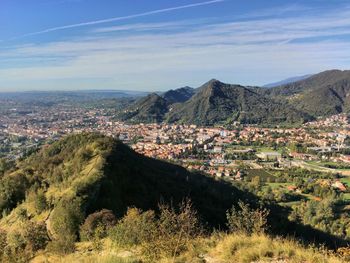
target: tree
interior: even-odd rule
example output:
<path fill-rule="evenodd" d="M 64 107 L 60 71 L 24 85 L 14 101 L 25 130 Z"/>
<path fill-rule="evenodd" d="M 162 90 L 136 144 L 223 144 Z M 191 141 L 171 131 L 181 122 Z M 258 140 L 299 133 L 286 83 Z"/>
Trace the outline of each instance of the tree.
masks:
<path fill-rule="evenodd" d="M 264 208 L 252 209 L 249 204 L 239 201 L 238 204 L 238 209 L 234 206 L 229 210 L 227 212 L 227 225 L 231 233 L 236 233 L 236 232 L 245 234 L 250 235 L 254 233 L 262 233 L 266 231 L 267 227 L 267 218 L 269 214 L 269 210 Z"/>
<path fill-rule="evenodd" d="M 112 228 L 116 223 L 117 221 L 115 216 L 111 210 L 104 209 L 102 210 L 89 215 L 85 220 L 84 224 L 80 227 L 80 238 L 83 240 L 93 240 L 96 236 L 97 234 L 97 238 L 104 238 L 107 234 L 108 230 Z"/>

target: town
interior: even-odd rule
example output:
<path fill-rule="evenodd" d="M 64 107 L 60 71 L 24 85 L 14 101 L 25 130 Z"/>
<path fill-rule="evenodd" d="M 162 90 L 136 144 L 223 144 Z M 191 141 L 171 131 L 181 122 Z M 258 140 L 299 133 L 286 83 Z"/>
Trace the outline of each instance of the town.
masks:
<path fill-rule="evenodd" d="M 198 127 L 194 125 L 162 124 L 127 124 L 114 119 L 113 112 L 110 108 L 86 108 L 77 106 L 57 105 L 56 106 L 30 109 L 7 108 L 0 117 L 0 125 L 1 155 L 14 160 L 27 155 L 41 145 L 52 140 L 56 140 L 66 134 L 89 132 L 97 132 L 120 139 L 137 152 L 146 156 L 170 161 L 181 165 L 190 170 L 196 170 L 215 177 L 239 181 L 261 172 L 274 171 L 297 168 L 333 174 L 345 178 L 341 179 L 336 177 L 328 184 L 347 193 L 347 175 L 350 175 L 350 126 L 346 114 L 341 114 L 305 124 L 300 127 L 279 127 L 265 128 L 252 125 L 242 125 L 235 123 L 234 127 Z"/>

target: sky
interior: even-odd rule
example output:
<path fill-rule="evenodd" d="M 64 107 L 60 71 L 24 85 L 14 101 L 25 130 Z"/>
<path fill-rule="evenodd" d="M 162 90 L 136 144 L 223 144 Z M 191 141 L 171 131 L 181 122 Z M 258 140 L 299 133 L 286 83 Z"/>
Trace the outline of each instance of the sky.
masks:
<path fill-rule="evenodd" d="M 350 69 L 350 0 L 310 0 L 306 1 L 276 0 L 120 0 L 0 0 L 0 91 L 45 90 L 70 90 L 107 89 L 153 91 L 161 91 L 184 86 L 197 87 L 213 78 L 229 83 L 257 86 L 291 77 L 316 73 L 330 69 Z"/>

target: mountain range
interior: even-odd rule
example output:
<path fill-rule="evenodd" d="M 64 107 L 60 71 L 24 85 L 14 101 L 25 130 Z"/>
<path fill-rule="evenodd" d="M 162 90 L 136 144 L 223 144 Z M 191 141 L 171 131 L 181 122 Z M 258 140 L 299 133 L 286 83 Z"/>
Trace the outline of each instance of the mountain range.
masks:
<path fill-rule="evenodd" d="M 214 79 L 195 89 L 187 87 L 169 91 L 160 95 L 151 94 L 135 102 L 117 116 L 121 120 L 133 122 L 155 122 L 182 123 L 204 125 L 229 124 L 237 121 L 242 123 L 270 125 L 283 124 L 300 124 L 321 117 L 342 113 L 348 113 L 350 109 L 350 71 L 330 70 L 318 74 L 289 79 L 293 82 L 268 88 L 236 85 L 224 83 Z"/>

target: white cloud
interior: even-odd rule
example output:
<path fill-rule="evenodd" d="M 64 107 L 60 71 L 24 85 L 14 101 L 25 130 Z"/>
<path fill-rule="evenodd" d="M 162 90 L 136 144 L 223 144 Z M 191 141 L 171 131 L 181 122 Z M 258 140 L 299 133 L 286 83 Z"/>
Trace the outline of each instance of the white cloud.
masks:
<path fill-rule="evenodd" d="M 0 86 L 23 87 L 28 82 L 32 88 L 40 82 L 49 83 L 51 79 L 58 83 L 62 82 L 69 89 L 86 87 L 94 88 L 100 80 L 104 88 L 127 88 L 151 90 L 165 89 L 187 84 L 196 86 L 213 77 L 229 82 L 248 84 L 262 84 L 290 76 L 307 74 L 330 68 L 345 68 L 350 66 L 350 40 L 344 36 L 350 35 L 350 16 L 348 9 L 314 16 L 290 16 L 282 18 L 262 18 L 239 21 L 207 23 L 200 24 L 195 21 L 180 21 L 161 23 L 131 24 L 98 29 L 90 32 L 88 37 L 66 41 L 13 47 L 0 52 L 0 60 L 17 62 L 0 67 Z M 89 83 L 85 82 L 67 81 L 75 79 L 90 79 Z M 41 59 L 49 61 L 43 65 L 37 61 Z M 125 30 L 125 34 L 118 33 Z M 18 79 L 24 81 L 19 84 Z M 20 60 L 27 61 L 21 64 Z"/>

